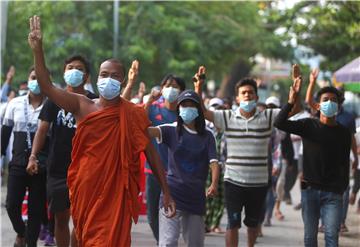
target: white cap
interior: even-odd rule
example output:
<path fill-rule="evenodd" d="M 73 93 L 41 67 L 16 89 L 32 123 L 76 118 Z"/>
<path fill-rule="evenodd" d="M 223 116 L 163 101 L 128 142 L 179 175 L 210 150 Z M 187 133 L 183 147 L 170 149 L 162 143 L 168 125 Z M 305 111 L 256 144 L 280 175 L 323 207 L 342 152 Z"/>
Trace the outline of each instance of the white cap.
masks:
<path fill-rule="evenodd" d="M 267 98 L 265 102 L 266 105 L 272 104 L 276 106 L 276 107 L 280 107 L 280 100 L 278 98 L 274 96 L 271 96 Z"/>
<path fill-rule="evenodd" d="M 224 103 L 222 99 L 218 98 L 212 98 L 209 102 L 209 107 L 213 106 L 218 105 L 222 106 Z"/>

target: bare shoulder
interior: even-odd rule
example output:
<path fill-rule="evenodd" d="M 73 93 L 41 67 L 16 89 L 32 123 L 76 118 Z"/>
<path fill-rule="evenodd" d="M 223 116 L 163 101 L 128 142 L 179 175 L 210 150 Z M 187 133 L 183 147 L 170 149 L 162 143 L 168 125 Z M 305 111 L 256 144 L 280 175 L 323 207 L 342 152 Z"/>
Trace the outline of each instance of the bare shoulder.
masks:
<path fill-rule="evenodd" d="M 89 114 L 93 112 L 97 111 L 100 109 L 98 105 L 96 100 L 99 100 L 97 99 L 93 99 L 95 100 L 90 99 L 86 96 L 77 94 L 77 96 L 79 100 L 79 110 L 75 115 L 75 119 L 76 117 L 77 121 L 81 121 L 84 118 Z"/>

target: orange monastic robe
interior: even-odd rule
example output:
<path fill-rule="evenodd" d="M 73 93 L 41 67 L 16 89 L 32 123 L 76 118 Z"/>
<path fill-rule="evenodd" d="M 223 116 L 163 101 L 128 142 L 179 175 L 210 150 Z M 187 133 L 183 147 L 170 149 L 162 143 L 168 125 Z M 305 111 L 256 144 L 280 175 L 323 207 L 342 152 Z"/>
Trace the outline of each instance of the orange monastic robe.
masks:
<path fill-rule="evenodd" d="M 149 141 L 147 133 L 147 128 L 150 124 L 144 109 L 122 99 L 119 104 L 90 114 L 78 124 L 77 130 L 73 140 L 72 161 L 68 171 L 68 182 L 71 205 L 71 212 L 79 245 L 79 247 L 103 246 L 110 247 L 130 246 L 131 240 L 130 235 L 132 220 L 137 221 L 139 210 L 139 204 L 137 199 L 139 191 L 140 154 L 146 147 Z"/>

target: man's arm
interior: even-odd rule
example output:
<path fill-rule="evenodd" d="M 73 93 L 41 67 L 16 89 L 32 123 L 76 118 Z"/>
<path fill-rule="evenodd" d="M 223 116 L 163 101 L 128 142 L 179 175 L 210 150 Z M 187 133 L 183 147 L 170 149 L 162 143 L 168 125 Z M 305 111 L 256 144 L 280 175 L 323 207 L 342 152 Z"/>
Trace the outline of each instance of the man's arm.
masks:
<path fill-rule="evenodd" d="M 15 67 L 13 66 L 12 65 L 7 73 L 6 80 L 4 84 L 2 85 L 1 96 L 1 102 L 7 102 L 8 98 L 8 95 L 11 90 L 11 86 L 12 80 L 15 74 Z"/>
<path fill-rule="evenodd" d="M 50 123 L 46 121 L 41 120 L 37 130 L 33 141 L 31 154 L 29 158 L 28 164 L 26 169 L 29 174 L 33 175 L 38 173 L 38 162 L 37 155 L 41 150 L 43 147 L 46 140 L 47 133 L 50 127 Z"/>
<path fill-rule="evenodd" d="M 201 100 L 201 102 L 200 102 L 204 115 L 205 118 L 209 121 L 214 122 L 214 115 L 213 111 L 209 110 L 206 108 L 202 99 L 202 88 L 204 84 L 205 80 L 205 74 L 206 70 L 204 66 L 200 66 L 197 73 L 195 74 L 193 78 L 194 82 L 194 90 L 199 96 Z"/>
<path fill-rule="evenodd" d="M 139 63 L 137 60 L 134 60 L 130 69 L 129 68 L 128 77 L 128 81 L 124 90 L 121 96 L 127 100 L 129 100 L 131 99 L 131 95 L 132 89 L 136 81 L 137 75 L 138 75 Z"/>
<path fill-rule="evenodd" d="M 319 72 L 319 70 L 314 68 L 310 74 L 309 79 L 309 83 L 306 94 L 305 103 L 307 103 L 312 109 L 317 110 L 318 106 L 318 104 L 317 103 L 313 101 L 313 93 L 315 85 Z"/>
<path fill-rule="evenodd" d="M 353 133 L 352 138 L 351 149 L 353 154 L 354 160 L 352 164 L 352 169 L 355 170 L 357 169 L 359 160 L 358 159 L 358 149 L 355 136 Z"/>
<path fill-rule="evenodd" d="M 161 135 L 159 127 L 148 127 L 148 133 L 150 137 L 151 138 L 155 138 L 159 139 Z"/>
<path fill-rule="evenodd" d="M 277 128 L 284 131 L 302 136 L 303 136 L 303 130 L 304 130 L 302 121 L 289 121 L 288 119 L 290 115 L 289 113 L 291 112 L 297 99 L 299 92 L 300 88 L 293 85 L 290 88 L 288 103 L 285 105 L 283 107 L 276 118 L 274 125 Z"/>
<path fill-rule="evenodd" d="M 172 217 L 174 216 L 176 212 L 176 208 L 175 203 L 171 197 L 170 192 L 168 185 L 166 181 L 165 175 L 162 163 L 160 158 L 156 150 L 151 142 L 149 142 L 149 143 L 145 150 L 145 154 L 149 164 L 153 172 L 153 173 L 157 179 L 163 192 L 163 202 L 165 209 L 166 212 L 167 210 L 167 217 Z"/>
<path fill-rule="evenodd" d="M 35 16 L 30 18 L 30 32 L 28 38 L 29 45 L 32 49 L 34 58 L 35 71 L 37 76 L 37 80 L 39 84 L 42 93 L 60 107 L 67 111 L 71 112 L 75 115 L 79 112 L 80 108 L 80 104 L 81 96 L 73 93 L 70 93 L 64 90 L 56 88 L 51 82 L 49 74 L 45 64 L 44 54 L 42 44 L 42 37 L 40 23 L 40 17 Z"/>

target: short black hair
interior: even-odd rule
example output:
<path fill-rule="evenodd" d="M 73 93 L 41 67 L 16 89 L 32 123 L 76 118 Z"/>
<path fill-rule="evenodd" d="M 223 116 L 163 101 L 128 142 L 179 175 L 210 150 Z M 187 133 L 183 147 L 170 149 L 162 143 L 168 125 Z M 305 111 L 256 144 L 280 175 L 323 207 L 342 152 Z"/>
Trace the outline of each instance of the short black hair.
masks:
<path fill-rule="evenodd" d="M 185 81 L 180 77 L 177 76 L 173 74 L 169 74 L 165 76 L 162 80 L 160 85 L 161 87 L 165 86 L 166 82 L 170 80 L 174 80 L 179 86 L 181 91 L 184 91 L 186 87 Z"/>
<path fill-rule="evenodd" d="M 238 91 L 240 87 L 248 85 L 252 86 L 254 89 L 257 96 L 257 84 L 255 80 L 255 79 L 247 77 L 242 79 L 235 85 L 235 95 L 238 95 Z"/>
<path fill-rule="evenodd" d="M 74 55 L 70 57 L 66 59 L 65 58 L 64 65 L 64 71 L 65 69 L 67 64 L 68 64 L 74 61 L 78 61 L 82 62 L 85 68 L 85 70 L 86 74 L 90 74 L 90 65 L 87 59 L 84 57 L 80 55 Z"/>
<path fill-rule="evenodd" d="M 335 87 L 329 86 L 327 86 L 322 88 L 317 92 L 316 97 L 316 101 L 319 102 L 322 94 L 327 93 L 331 93 L 335 94 L 337 98 L 337 102 L 340 103 L 341 103 L 342 95 Z"/>

